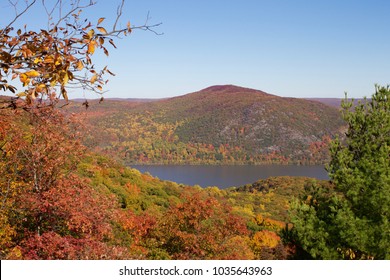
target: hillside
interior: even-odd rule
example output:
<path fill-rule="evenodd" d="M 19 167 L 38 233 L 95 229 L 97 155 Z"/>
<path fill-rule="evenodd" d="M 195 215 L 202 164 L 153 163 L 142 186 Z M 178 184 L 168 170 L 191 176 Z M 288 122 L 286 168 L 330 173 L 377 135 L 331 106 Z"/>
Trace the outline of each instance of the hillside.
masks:
<path fill-rule="evenodd" d="M 259 184 L 273 186 L 266 190 L 232 188 L 228 190 L 221 190 L 215 187 L 203 189 L 161 180 L 127 167 L 113 160 L 86 150 L 79 142 L 80 122 L 71 115 L 64 115 L 51 105 L 33 113 L 24 111 L 0 110 L 0 192 L 2 196 L 0 216 L 0 259 L 114 259 L 285 259 L 295 255 L 294 247 L 281 240 L 282 231 L 289 220 L 286 214 L 290 199 L 299 192 L 310 179 L 285 177 L 278 179 L 262 180 Z"/>
<path fill-rule="evenodd" d="M 91 131 L 87 140 L 88 145 L 131 163 L 158 164 L 172 163 L 201 164 L 287 163 L 299 163 L 304 164 L 321 163 L 327 160 L 327 143 L 337 133 L 343 124 L 338 110 L 318 102 L 294 98 L 283 98 L 257 90 L 228 85 L 225 86 L 213 86 L 200 91 L 172 98 L 148 102 L 114 101 L 105 101 L 101 104 L 95 103 L 91 104 L 87 116 Z"/>

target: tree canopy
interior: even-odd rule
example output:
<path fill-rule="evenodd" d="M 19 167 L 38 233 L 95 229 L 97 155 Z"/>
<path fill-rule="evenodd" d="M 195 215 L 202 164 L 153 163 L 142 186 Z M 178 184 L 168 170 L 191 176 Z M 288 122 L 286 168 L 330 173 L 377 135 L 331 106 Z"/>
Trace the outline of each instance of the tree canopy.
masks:
<path fill-rule="evenodd" d="M 390 88 L 377 86 L 376 91 L 370 100 L 366 100 L 354 108 L 351 102 L 343 102 L 343 116 L 348 125 L 348 129 L 344 140 L 337 139 L 333 141 L 331 148 L 331 161 L 328 168 L 329 174 L 334 188 L 323 188 L 313 185 L 309 186 L 304 201 L 295 203 L 291 217 L 294 227 L 294 232 L 296 240 L 313 258 L 326 259 L 346 258 L 351 259 L 365 259 L 369 258 L 382 259 L 390 259 Z"/>

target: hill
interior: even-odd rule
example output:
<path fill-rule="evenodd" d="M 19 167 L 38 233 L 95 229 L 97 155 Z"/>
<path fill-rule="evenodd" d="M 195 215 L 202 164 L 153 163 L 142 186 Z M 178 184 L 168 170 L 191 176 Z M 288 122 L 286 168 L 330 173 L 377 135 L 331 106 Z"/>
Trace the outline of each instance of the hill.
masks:
<path fill-rule="evenodd" d="M 337 109 L 315 101 L 293 98 L 283 98 L 257 90 L 229 85 L 214 86 L 192 93 L 177 97 L 149 102 L 105 101 L 100 105 L 96 102 L 90 106 L 87 116 L 91 129 L 87 141 L 89 146 L 126 160 L 130 163 L 159 164 L 171 163 L 202 164 L 287 163 L 299 163 L 303 164 L 320 163 L 327 160 L 326 151 L 329 140 L 340 131 L 343 122 Z"/>

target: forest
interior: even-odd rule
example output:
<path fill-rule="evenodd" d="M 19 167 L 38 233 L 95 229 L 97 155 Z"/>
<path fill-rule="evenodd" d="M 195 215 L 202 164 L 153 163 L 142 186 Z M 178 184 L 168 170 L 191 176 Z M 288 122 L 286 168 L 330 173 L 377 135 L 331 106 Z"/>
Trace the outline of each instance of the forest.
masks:
<path fill-rule="evenodd" d="M 103 152 L 128 164 L 200 164 L 205 165 L 228 164 L 298 164 L 302 165 L 323 164 L 329 160 L 329 145 L 332 138 L 337 135 L 342 135 L 345 125 L 337 108 L 333 108 L 320 103 L 302 99 L 282 98 L 256 90 L 231 85 L 210 87 L 197 92 L 174 98 L 144 102 L 139 102 L 124 100 L 105 100 L 104 105 L 96 101 L 89 102 L 88 112 L 85 116 L 85 122 L 90 130 L 84 144 L 98 152 Z M 67 110 L 74 113 L 82 112 L 80 104 L 73 101 Z"/>
<path fill-rule="evenodd" d="M 342 103 L 342 112 L 318 102 L 279 98 L 261 91 L 231 86 L 214 86 L 185 96 L 154 102 L 125 102 L 105 101 L 103 97 L 98 101 L 70 102 L 69 89 L 86 89 L 100 94 L 107 81 L 105 77 L 114 74 L 106 66 L 99 70 L 93 62 L 95 51 L 108 56 L 107 44 L 115 47 L 114 39 L 137 30 L 153 31 L 154 25 L 131 26 L 129 22 L 124 28 L 103 27 L 105 18 L 101 17 L 93 23 L 83 20 L 82 11 L 94 6 L 93 2 L 74 1 L 64 17 L 57 18 L 53 11 L 47 10 L 51 28 L 36 31 L 14 28 L 15 21 L 29 11 L 36 1 L 27 1 L 28 5 L 8 25 L 0 29 L 0 89 L 9 95 L 0 96 L 0 259 L 5 260 L 107 260 L 129 259 L 162 260 L 343 259 L 390 259 L 390 87 L 377 85 L 371 98 L 354 105 L 346 98 Z M 299 177 L 273 177 L 223 190 L 216 187 L 201 188 L 158 179 L 125 166 L 125 162 L 214 164 L 218 163 L 247 164 L 268 163 L 299 164 L 326 163 L 330 181 Z M 64 8 L 60 0 L 54 8 Z M 121 16 L 119 5 L 117 19 Z"/>

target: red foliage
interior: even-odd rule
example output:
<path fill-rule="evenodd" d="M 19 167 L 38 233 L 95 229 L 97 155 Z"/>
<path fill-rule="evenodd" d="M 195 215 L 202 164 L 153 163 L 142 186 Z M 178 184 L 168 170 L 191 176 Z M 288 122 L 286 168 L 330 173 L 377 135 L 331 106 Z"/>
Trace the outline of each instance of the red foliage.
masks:
<path fill-rule="evenodd" d="M 163 246 L 175 259 L 247 259 L 252 258 L 250 250 L 241 236 L 247 234 L 246 226 L 243 220 L 232 213 L 230 208 L 227 204 L 220 201 L 201 192 L 191 189 L 187 189 L 182 196 L 183 202 L 171 207 L 161 223 Z"/>
<path fill-rule="evenodd" d="M 119 258 L 125 256 L 126 250 L 119 248 L 109 247 L 104 243 L 113 236 L 111 222 L 115 207 L 113 203 L 114 199 L 109 196 L 99 194 L 73 173 L 84 150 L 78 139 L 78 135 L 75 129 L 76 123 L 53 108 L 48 106 L 22 114 L 17 118 L 12 118 L 13 113 L 7 112 L 7 120 L 1 122 L 0 136 L 1 152 L 0 164 L 6 166 L 0 170 L 2 177 L 8 180 L 0 180 L 1 191 L 7 194 L 2 206 L 1 217 L 2 229 L 9 227 L 14 232 L 4 237 L 8 241 L 1 244 L 1 254 L 6 258 L 51 259 L 77 259 L 106 258 L 109 254 L 111 258 Z M 12 182 L 12 195 L 8 195 L 11 185 L 7 182 Z"/>

